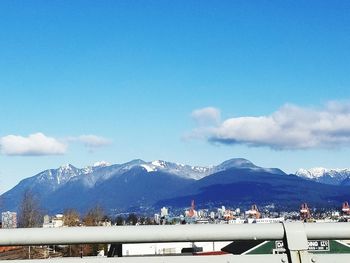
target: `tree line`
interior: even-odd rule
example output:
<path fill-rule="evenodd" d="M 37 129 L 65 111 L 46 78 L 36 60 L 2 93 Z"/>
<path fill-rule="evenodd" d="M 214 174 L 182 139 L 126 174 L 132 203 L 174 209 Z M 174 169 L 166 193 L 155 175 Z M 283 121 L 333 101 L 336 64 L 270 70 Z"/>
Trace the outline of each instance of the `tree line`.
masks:
<path fill-rule="evenodd" d="M 154 219 L 146 216 L 140 216 L 134 213 L 131 213 L 125 216 L 119 215 L 115 217 L 109 216 L 105 211 L 100 205 L 96 205 L 88 210 L 85 214 L 81 216 L 79 212 L 72 208 L 66 209 L 63 213 L 63 224 L 66 226 L 97 226 L 102 225 L 107 222 L 109 222 L 113 225 L 137 225 L 135 224 L 149 225 L 154 224 Z M 24 193 L 18 209 L 18 227 L 25 228 L 42 227 L 43 224 L 44 212 L 40 205 L 40 202 L 36 196 L 29 190 L 24 192 Z"/>

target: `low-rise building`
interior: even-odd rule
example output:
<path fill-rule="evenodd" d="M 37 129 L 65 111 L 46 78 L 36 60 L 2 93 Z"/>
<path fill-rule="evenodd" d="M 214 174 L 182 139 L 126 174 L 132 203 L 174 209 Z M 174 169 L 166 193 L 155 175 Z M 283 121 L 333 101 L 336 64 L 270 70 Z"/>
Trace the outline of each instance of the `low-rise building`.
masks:
<path fill-rule="evenodd" d="M 17 214 L 16 212 L 12 212 L 8 211 L 6 212 L 2 212 L 1 216 L 2 224 L 2 228 L 17 228 Z"/>
<path fill-rule="evenodd" d="M 44 216 L 44 219 L 43 228 L 52 228 L 63 227 L 64 223 L 64 219 L 62 214 L 58 214 L 52 217 L 51 217 L 47 215 Z"/>

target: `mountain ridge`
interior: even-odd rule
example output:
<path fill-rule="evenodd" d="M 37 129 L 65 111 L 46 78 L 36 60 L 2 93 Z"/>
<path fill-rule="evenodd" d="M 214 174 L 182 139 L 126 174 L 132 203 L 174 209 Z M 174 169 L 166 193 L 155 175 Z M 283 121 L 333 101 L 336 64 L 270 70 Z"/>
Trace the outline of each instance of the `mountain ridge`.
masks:
<path fill-rule="evenodd" d="M 316 168 L 304 169 L 299 169 L 295 174 L 300 177 L 322 183 L 326 184 L 335 185 L 341 185 L 346 184 L 347 181 L 349 181 L 350 175 L 350 168 L 335 168 L 331 169 L 322 167 L 314 167 Z"/>
<path fill-rule="evenodd" d="M 46 211 L 56 213 L 68 208 L 74 208 L 82 212 L 97 204 L 103 206 L 106 210 L 124 212 L 133 209 L 148 212 L 161 206 L 169 204 L 178 207 L 188 204 L 190 199 L 199 199 L 196 202 L 204 206 L 226 204 L 230 205 L 247 204 L 252 202 L 261 203 L 278 203 L 287 207 L 297 203 L 310 201 L 316 204 L 334 205 L 350 198 L 350 187 L 344 186 L 326 185 L 294 175 L 289 175 L 277 168 L 265 168 L 257 166 L 248 160 L 241 158 L 233 158 L 214 166 L 194 166 L 158 160 L 150 162 L 137 159 L 121 164 L 109 164 L 102 162 L 83 168 L 78 168 L 70 164 L 64 165 L 56 169 L 48 169 L 34 176 L 24 179 L 13 188 L 2 195 L 4 208 L 8 210 L 17 210 L 24 192 L 29 189 L 37 196 Z"/>

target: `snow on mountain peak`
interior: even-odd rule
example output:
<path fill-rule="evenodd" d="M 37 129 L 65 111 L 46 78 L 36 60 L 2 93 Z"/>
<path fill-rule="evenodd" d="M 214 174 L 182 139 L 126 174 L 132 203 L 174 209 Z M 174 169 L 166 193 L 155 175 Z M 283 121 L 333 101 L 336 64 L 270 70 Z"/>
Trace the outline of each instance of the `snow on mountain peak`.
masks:
<path fill-rule="evenodd" d="M 204 173 L 208 171 L 209 170 L 211 169 L 207 167 L 193 166 L 191 168 L 192 170 L 200 173 Z"/>
<path fill-rule="evenodd" d="M 335 168 L 337 169 L 329 169 L 321 167 L 314 167 L 316 168 L 306 169 L 299 169 L 296 173 L 297 176 L 303 177 L 308 179 L 317 181 L 322 183 L 331 184 L 340 184 L 346 179 L 350 177 L 350 169 L 347 168 L 343 169 Z"/>
<path fill-rule="evenodd" d="M 316 168 L 304 169 L 299 169 L 296 173 L 296 175 L 311 178 L 318 178 L 327 175 L 331 177 L 334 177 L 339 175 L 340 174 L 346 174 L 350 173 L 350 169 L 349 168 L 345 168 L 341 169 L 337 168 L 333 169 L 329 169 L 321 167 L 314 167 Z"/>
<path fill-rule="evenodd" d="M 259 168 L 247 160 L 243 159 L 232 159 L 222 163 L 222 164 L 215 166 L 193 166 L 185 164 L 169 162 L 161 160 L 155 160 L 150 162 L 146 162 L 140 159 L 136 159 L 126 163 L 110 165 L 110 164 L 104 161 L 95 162 L 93 165 L 82 168 L 77 168 L 70 164 L 61 165 L 58 169 L 52 169 L 44 171 L 37 176 L 36 180 L 41 184 L 47 184 L 53 189 L 57 189 L 70 181 L 83 181 L 87 186 L 92 187 L 98 182 L 104 181 L 113 176 L 118 176 L 135 168 L 140 168 L 149 173 L 156 172 L 179 176 L 180 177 L 195 180 L 201 179 L 211 174 L 230 169 L 233 167 L 237 168 L 246 168 L 255 169 Z"/>
<path fill-rule="evenodd" d="M 71 164 L 67 163 L 68 164 L 65 164 L 59 167 L 59 170 L 63 171 L 68 170 L 72 170 L 72 166 L 73 167 Z"/>
<path fill-rule="evenodd" d="M 166 162 L 161 160 L 156 160 L 152 162 L 151 163 L 151 164 L 157 167 L 160 167 L 165 168 L 166 166 Z"/>
<path fill-rule="evenodd" d="M 49 185 L 52 189 L 56 189 L 57 187 L 62 185 L 69 181 L 70 179 L 79 175 L 81 171 L 70 164 L 66 164 L 61 166 L 57 169 L 52 169 L 46 170 L 40 173 L 35 177 L 36 182 L 40 184 L 44 184 Z"/>
<path fill-rule="evenodd" d="M 326 168 L 320 167 L 314 167 L 316 168 L 306 169 L 299 169 L 296 173 L 296 175 L 312 179 L 315 178 L 319 178 L 325 175 L 328 171 Z"/>

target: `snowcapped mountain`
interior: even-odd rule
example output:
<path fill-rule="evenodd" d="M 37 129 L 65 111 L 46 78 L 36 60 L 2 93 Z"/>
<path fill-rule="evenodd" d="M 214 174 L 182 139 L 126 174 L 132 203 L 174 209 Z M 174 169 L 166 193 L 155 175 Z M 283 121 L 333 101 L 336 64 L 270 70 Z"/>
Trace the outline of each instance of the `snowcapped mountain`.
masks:
<path fill-rule="evenodd" d="M 209 167 L 193 166 L 176 163 L 169 162 L 161 160 L 157 160 L 150 162 L 141 164 L 140 166 L 145 169 L 148 173 L 149 172 L 159 171 L 176 175 L 180 177 L 197 180 L 209 175 L 212 170 L 213 169 Z"/>
<path fill-rule="evenodd" d="M 40 174 L 33 178 L 36 182 L 37 183 L 44 183 L 50 185 L 55 188 L 58 185 L 64 184 L 70 180 L 72 178 L 81 174 L 81 170 L 69 164 L 61 166 L 57 169 L 52 169 L 41 172 Z"/>
<path fill-rule="evenodd" d="M 8 210 L 17 210 L 24 192 L 29 190 L 35 194 L 41 201 L 46 210 L 51 211 L 58 211 L 63 210 L 68 207 L 74 207 L 82 211 L 88 209 L 91 204 L 97 203 L 102 204 L 107 207 L 116 207 L 123 209 L 133 206 L 141 207 L 150 205 L 159 199 L 172 196 L 184 187 L 201 178 L 208 175 L 209 168 L 177 164 L 159 160 L 151 162 L 147 162 L 138 159 L 126 163 L 110 165 L 104 162 L 95 163 L 94 165 L 79 169 L 70 164 L 64 165 L 56 169 L 52 169 L 46 170 L 32 177 L 23 180 L 13 188 L 1 196 L 2 200 Z"/>
<path fill-rule="evenodd" d="M 289 205 L 293 202 L 293 206 L 308 199 L 316 204 L 327 200 L 327 204 L 342 202 L 349 194 L 348 187 L 332 186 L 317 183 L 311 180 L 308 172 L 309 180 L 293 175 L 288 175 L 276 168 L 262 168 L 245 159 L 238 158 L 228 160 L 216 166 L 205 167 L 188 165 L 159 160 L 148 162 L 138 159 L 122 164 L 109 164 L 105 162 L 99 162 L 81 169 L 69 164 L 53 169 L 46 170 L 32 177 L 26 178 L 13 188 L 0 196 L 4 209 L 14 211 L 18 209 L 24 192 L 28 190 L 34 193 L 41 202 L 42 207 L 48 212 L 56 213 L 68 208 L 74 208 L 83 213 L 98 203 L 107 209 L 120 212 L 131 211 L 143 211 L 168 204 L 174 207 L 181 207 L 188 204 L 189 200 L 195 199 L 203 205 L 209 204 L 213 205 L 226 203 L 231 204 L 250 204 L 253 200 L 257 203 L 269 203 L 278 201 L 282 204 Z M 291 191 L 291 189 L 303 188 L 299 191 Z"/>
<path fill-rule="evenodd" d="M 74 166 L 70 164 L 66 164 L 61 166 L 57 169 L 49 169 L 44 171 L 34 176 L 23 180 L 27 184 L 31 184 L 34 188 L 42 185 L 51 189 L 51 190 L 55 190 L 64 185 L 71 180 L 74 180 L 74 178 L 78 178 L 79 176 L 91 174 L 95 172 L 101 168 L 109 166 L 104 162 L 100 162 L 90 166 L 81 169 Z"/>
<path fill-rule="evenodd" d="M 258 171 L 262 171 L 279 174 L 284 174 L 284 172 L 275 168 L 262 168 L 255 165 L 246 159 L 240 158 L 234 158 L 226 161 L 216 166 L 202 167 L 204 166 L 194 166 L 158 160 L 148 162 L 138 159 L 125 163 L 112 165 L 106 162 L 97 162 L 93 165 L 82 168 L 78 168 L 70 164 L 66 164 L 56 169 L 48 169 L 32 177 L 23 180 L 20 184 L 28 188 L 32 189 L 45 188 L 45 191 L 55 191 L 69 182 L 79 182 L 85 187 L 91 188 L 111 178 L 112 177 L 117 177 L 133 169 L 141 169 L 148 173 L 160 172 L 178 176 L 185 179 L 190 179 L 199 180 L 211 174 L 235 168 L 236 169 L 248 169 Z"/>
<path fill-rule="evenodd" d="M 248 160 L 241 158 L 235 158 L 226 161 L 216 166 L 207 166 L 209 167 L 201 166 L 194 166 L 177 163 L 174 163 L 161 160 L 157 160 L 150 162 L 144 162 L 141 160 L 136 160 L 139 161 L 135 163 L 135 166 L 139 166 L 143 168 L 148 172 L 159 171 L 176 175 L 180 177 L 197 180 L 201 179 L 211 174 L 227 170 L 232 168 L 239 169 L 249 169 L 259 171 L 265 171 L 278 174 L 284 174 L 284 172 L 278 169 L 274 168 L 262 168 L 255 165 Z"/>
<path fill-rule="evenodd" d="M 329 169 L 321 167 L 315 167 L 317 168 L 305 169 L 299 169 L 296 173 L 297 176 L 301 177 L 318 182 L 333 185 L 342 185 L 346 179 L 350 178 L 350 169 Z"/>

